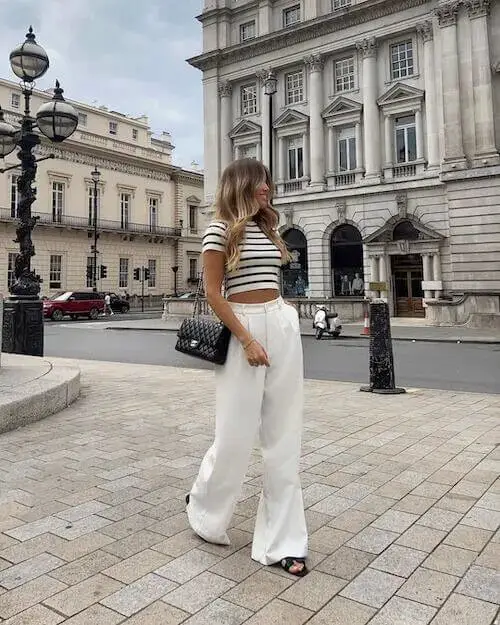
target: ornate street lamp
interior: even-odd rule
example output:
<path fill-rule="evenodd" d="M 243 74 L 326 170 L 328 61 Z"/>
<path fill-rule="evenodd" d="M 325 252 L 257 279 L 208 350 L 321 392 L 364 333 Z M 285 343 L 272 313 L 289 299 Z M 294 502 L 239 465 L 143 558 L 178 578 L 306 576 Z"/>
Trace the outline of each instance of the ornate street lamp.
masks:
<path fill-rule="evenodd" d="M 31 26 L 24 42 L 10 53 L 11 70 L 20 79 L 24 98 L 24 114 L 21 120 L 21 126 L 17 128 L 5 122 L 0 112 L 0 157 L 5 157 L 19 147 L 17 156 L 21 163 L 21 175 L 18 180 L 19 201 L 18 208 L 19 223 L 16 232 L 20 250 L 15 260 L 14 281 L 10 288 L 11 297 L 5 302 L 4 308 L 2 349 L 6 352 L 43 356 L 43 316 L 42 303 L 39 297 L 41 279 L 31 268 L 31 259 L 36 253 L 30 236 L 38 218 L 32 216 L 31 208 L 36 198 L 33 188 L 37 167 L 36 163 L 54 157 L 54 155 L 36 159 L 33 152 L 35 147 L 41 143 L 40 132 L 53 142 L 61 142 L 74 132 L 78 124 L 78 115 L 72 106 L 65 102 L 60 86 L 57 81 L 52 101 L 42 106 L 36 116 L 36 120 L 31 116 L 30 103 L 35 80 L 45 74 L 49 66 L 49 59 L 44 49 L 36 43 Z M 0 174 L 18 167 L 13 166 L 0 170 Z"/>
<path fill-rule="evenodd" d="M 272 177 L 273 175 L 273 97 L 277 91 L 277 79 L 275 74 L 272 69 L 269 69 L 264 80 L 264 89 L 265 95 L 269 97 L 269 169 Z"/>
<path fill-rule="evenodd" d="M 93 255 L 93 291 L 97 293 L 97 257 L 98 253 L 97 249 L 98 233 L 97 227 L 98 217 L 98 204 L 97 200 L 98 194 L 98 185 L 101 174 L 96 165 L 94 169 L 91 173 L 91 176 L 94 184 L 93 211 L 94 242 L 92 247 Z"/>

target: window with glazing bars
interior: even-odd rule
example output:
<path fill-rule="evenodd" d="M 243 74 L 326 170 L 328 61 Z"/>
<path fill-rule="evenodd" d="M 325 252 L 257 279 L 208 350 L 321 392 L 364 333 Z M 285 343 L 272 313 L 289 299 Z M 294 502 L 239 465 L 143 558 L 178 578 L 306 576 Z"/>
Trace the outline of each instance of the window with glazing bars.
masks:
<path fill-rule="evenodd" d="M 62 284 L 62 255 L 50 255 L 49 289 L 60 289 Z"/>
<path fill-rule="evenodd" d="M 128 288 L 129 268 L 129 258 L 119 258 L 119 288 Z"/>
<path fill-rule="evenodd" d="M 100 190 L 97 186 L 97 195 L 95 192 L 96 190 L 94 186 L 88 186 L 88 225 L 93 227 L 94 223 L 95 217 L 99 220 L 100 204 Z M 96 201 L 96 207 L 94 206 L 94 197 Z M 97 209 L 95 212 L 95 208 Z"/>
<path fill-rule="evenodd" d="M 128 229 L 129 225 L 130 213 L 130 203 L 131 197 L 129 193 L 120 193 L 120 205 L 121 227 L 123 229 Z"/>
<path fill-rule="evenodd" d="M 335 62 L 335 92 L 341 92 L 353 90 L 355 86 L 354 63 L 354 57 L 347 57 L 349 58 L 342 59 Z"/>
<path fill-rule="evenodd" d="M 257 113 L 257 87 L 255 83 L 243 86 L 242 86 L 240 91 L 241 97 L 241 116 L 251 115 Z"/>
<path fill-rule="evenodd" d="M 407 77 L 414 74 L 414 64 L 413 45 L 412 40 L 398 43 L 391 45 L 391 75 L 392 79 L 398 79 Z"/>
<path fill-rule="evenodd" d="M 399 117 L 394 120 L 395 136 L 396 158 L 396 163 L 408 163 L 416 161 L 416 134 L 415 115 L 408 115 L 410 116 Z"/>
<path fill-rule="evenodd" d="M 61 223 L 64 210 L 65 186 L 63 182 L 58 182 L 54 181 L 52 184 L 52 219 L 54 223 Z"/>
<path fill-rule="evenodd" d="M 154 197 L 149 197 L 149 223 L 151 232 L 155 232 L 158 225 L 158 198 Z"/>
<path fill-rule="evenodd" d="M 351 2 L 351 0 L 332 0 L 332 10 L 336 10 L 350 6 Z"/>
<path fill-rule="evenodd" d="M 296 72 L 288 73 L 285 77 L 285 96 L 287 105 L 298 103 L 303 101 L 304 97 L 303 88 L 303 71 L 298 71 Z"/>
<path fill-rule="evenodd" d="M 285 28 L 296 24 L 301 21 L 301 13 L 300 4 L 299 4 L 283 9 L 283 27 Z"/>
<path fill-rule="evenodd" d="M 302 138 L 294 138 L 289 140 L 288 145 L 288 172 L 289 180 L 297 180 L 303 178 L 303 142 Z"/>
<path fill-rule="evenodd" d="M 156 259 L 149 259 L 148 262 L 149 276 L 148 283 L 148 287 L 153 288 L 157 287 L 156 286 Z"/>
<path fill-rule="evenodd" d="M 190 258 L 189 261 L 189 276 L 190 280 L 196 280 L 198 277 L 198 262 L 197 258 Z"/>
<path fill-rule="evenodd" d="M 18 253 L 14 253 L 10 252 L 12 253 L 8 253 L 7 278 L 7 283 L 9 290 L 14 283 L 15 279 L 15 261 Z"/>
<path fill-rule="evenodd" d="M 10 212 L 11 218 L 18 218 L 19 202 L 19 192 L 18 185 L 19 175 L 13 174 L 10 179 L 11 182 L 10 187 Z"/>
<path fill-rule="evenodd" d="M 251 21 L 247 22 L 240 25 L 240 42 L 242 42 L 255 38 L 256 34 L 256 24 L 255 19 Z"/>

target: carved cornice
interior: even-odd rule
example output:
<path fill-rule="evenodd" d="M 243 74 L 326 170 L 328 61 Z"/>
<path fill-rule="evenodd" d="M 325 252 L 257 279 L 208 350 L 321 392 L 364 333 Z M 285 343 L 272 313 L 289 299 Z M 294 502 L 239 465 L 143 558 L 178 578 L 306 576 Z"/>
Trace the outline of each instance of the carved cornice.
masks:
<path fill-rule="evenodd" d="M 319 54 L 313 54 L 304 58 L 304 62 L 309 72 L 321 72 L 324 66 L 324 62 L 323 57 Z"/>
<path fill-rule="evenodd" d="M 373 37 L 369 37 L 371 38 L 366 38 L 356 43 L 356 47 L 361 54 L 363 58 L 371 58 L 376 57 L 377 51 L 377 40 Z"/>
<path fill-rule="evenodd" d="M 442 6 L 435 9 L 435 13 L 438 19 L 439 26 L 442 28 L 454 25 L 456 25 L 457 21 L 458 13 L 461 2 L 460 0 L 456 0 L 454 1 Z"/>
<path fill-rule="evenodd" d="M 365 2 L 351 6 L 348 12 L 332 13 L 312 20 L 308 20 L 291 29 L 285 29 L 258 37 L 248 42 L 209 52 L 187 59 L 191 65 L 203 71 L 248 60 L 255 64 L 255 58 L 261 55 L 278 51 L 283 52 L 286 48 L 333 34 L 346 29 L 363 25 L 377 19 L 382 19 L 399 12 L 428 4 L 428 0 L 376 0 L 372 2 Z"/>
<path fill-rule="evenodd" d="M 168 182 L 171 178 L 169 174 L 155 170 L 101 157 L 89 154 L 82 153 L 66 149 L 59 148 L 52 145 L 45 145 L 41 144 L 35 150 L 36 153 L 43 156 L 51 154 L 54 154 L 56 159 L 60 159 L 75 163 L 83 164 L 92 167 L 96 166 L 101 169 L 106 169 L 143 177 L 155 180 Z"/>
<path fill-rule="evenodd" d="M 231 83 L 227 82 L 220 82 L 218 86 L 218 91 L 219 97 L 231 97 L 232 95 L 232 87 Z"/>
<path fill-rule="evenodd" d="M 471 19 L 482 17 L 488 17 L 490 10 L 491 0 L 465 0 L 465 6 L 468 12 L 470 20 Z"/>
<path fill-rule="evenodd" d="M 433 23 L 429 20 L 424 22 L 417 25 L 417 31 L 418 35 L 422 38 L 423 42 L 428 42 L 433 40 Z"/>

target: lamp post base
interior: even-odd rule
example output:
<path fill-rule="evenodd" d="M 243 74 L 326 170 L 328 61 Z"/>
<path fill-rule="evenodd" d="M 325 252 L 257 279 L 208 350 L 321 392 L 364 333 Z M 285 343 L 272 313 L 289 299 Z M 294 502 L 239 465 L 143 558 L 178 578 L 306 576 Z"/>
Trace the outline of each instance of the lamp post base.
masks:
<path fill-rule="evenodd" d="M 37 297 L 24 297 L 14 296 L 4 300 L 2 343 L 2 352 L 35 356 L 43 356 L 44 345 L 43 302 Z"/>

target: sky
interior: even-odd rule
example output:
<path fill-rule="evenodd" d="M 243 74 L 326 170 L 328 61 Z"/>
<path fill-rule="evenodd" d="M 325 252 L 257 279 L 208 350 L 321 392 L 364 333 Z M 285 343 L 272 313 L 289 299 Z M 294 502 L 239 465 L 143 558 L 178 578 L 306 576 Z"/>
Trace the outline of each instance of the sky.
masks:
<path fill-rule="evenodd" d="M 203 163 L 203 126 L 201 72 L 188 65 L 185 59 L 200 53 L 202 45 L 201 25 L 195 18 L 202 10 L 203 0 L 0 0 L 0 77 L 17 81 L 10 68 L 9 57 L 11 50 L 24 41 L 28 26 L 32 25 L 38 42 L 50 56 L 49 72 L 37 82 L 37 88 L 45 89 L 53 86 L 56 78 L 60 81 L 65 96 L 69 99 L 109 108 L 132 116 L 147 115 L 154 133 L 170 132 L 175 146 L 174 163 L 188 167 L 192 162 Z"/>

